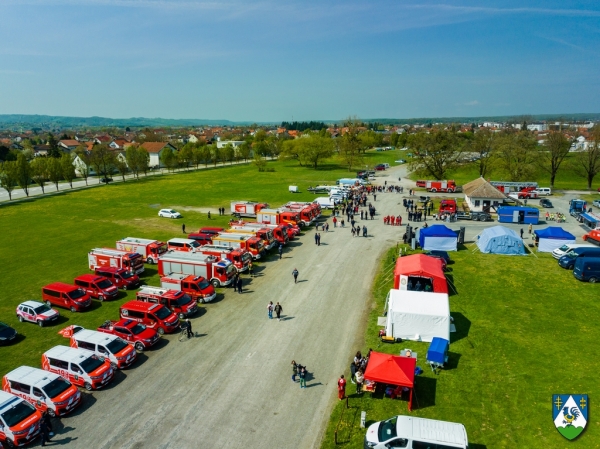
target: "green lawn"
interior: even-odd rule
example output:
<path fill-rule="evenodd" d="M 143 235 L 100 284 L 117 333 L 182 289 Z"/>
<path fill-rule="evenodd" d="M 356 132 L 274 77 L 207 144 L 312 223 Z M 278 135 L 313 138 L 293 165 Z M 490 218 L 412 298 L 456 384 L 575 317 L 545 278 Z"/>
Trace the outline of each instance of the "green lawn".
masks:
<path fill-rule="evenodd" d="M 294 161 L 268 162 L 273 172 L 259 172 L 253 165 L 229 166 L 165 176 L 156 176 L 82 190 L 37 197 L 28 200 L 0 204 L 0 251 L 4 259 L 0 281 L 0 320 L 16 328 L 19 334 L 18 343 L 0 349 L 0 376 L 12 369 L 24 364 L 39 366 L 41 354 L 54 345 L 68 342 L 56 332 L 64 327 L 75 323 L 94 329 L 107 319 L 117 319 L 120 304 L 135 297 L 135 292 L 121 293 L 118 300 L 101 304 L 95 300 L 90 311 L 75 314 L 60 308 L 61 322 L 53 327 L 40 328 L 30 323 L 19 323 L 15 314 L 16 305 L 28 299 L 40 300 L 42 286 L 57 281 L 71 283 L 76 276 L 89 272 L 87 264 L 87 252 L 95 247 L 114 247 L 117 240 L 129 236 L 164 240 L 182 236 L 181 224 L 185 222 L 188 233 L 202 226 L 226 226 L 230 216 L 220 217 L 214 213 L 211 220 L 207 220 L 206 208 L 229 207 L 230 200 L 249 200 L 266 201 L 276 207 L 290 200 L 312 201 L 315 196 L 307 192 L 308 185 L 333 184 L 336 179 L 349 176 L 348 171 L 339 166 L 335 160 L 330 160 L 317 170 L 298 166 Z M 387 152 L 368 152 L 364 162 L 371 165 L 396 159 L 399 151 Z M 181 221 L 156 217 L 158 210 L 165 207 L 177 208 L 185 216 Z M 148 266 L 142 280 L 149 285 L 159 285 L 156 267 Z M 298 185 L 302 193 L 292 194 L 288 192 L 288 185 Z"/>
<path fill-rule="evenodd" d="M 385 297 L 392 285 L 391 268 L 394 263 L 395 247 L 387 255 L 381 263 L 381 272 L 373 288 L 373 307 L 369 317 L 365 341 L 360 350 L 364 353 L 370 348 L 382 352 L 398 354 L 401 349 L 410 348 L 419 353 L 418 364 L 425 372 L 415 380 L 419 406 L 411 415 L 464 423 L 472 448 L 519 448 L 600 447 L 599 423 L 592 410 L 586 431 L 576 441 L 568 442 L 554 429 L 551 406 L 552 393 L 580 393 L 590 395 L 590 403 L 600 395 L 600 384 L 597 374 L 600 308 L 598 300 L 600 291 L 597 285 L 582 283 L 574 279 L 572 272 L 561 269 L 550 255 L 500 256 L 472 253 L 471 248 L 451 255 L 455 262 L 449 275 L 459 292 L 450 297 L 450 308 L 458 331 L 451 335 L 449 368 L 436 375 L 424 364 L 428 343 L 405 342 L 396 344 L 379 343 L 377 317 L 381 316 Z M 343 402 L 335 405 L 322 448 L 335 448 L 334 433 L 338 428 L 338 439 L 344 448 L 361 448 L 365 431 L 359 427 L 361 410 L 367 411 L 367 424 L 399 414 L 408 414 L 407 402 L 351 394 L 347 410 Z M 350 382 L 346 392 L 356 393 Z M 348 366 L 353 355 L 348 353 Z"/>

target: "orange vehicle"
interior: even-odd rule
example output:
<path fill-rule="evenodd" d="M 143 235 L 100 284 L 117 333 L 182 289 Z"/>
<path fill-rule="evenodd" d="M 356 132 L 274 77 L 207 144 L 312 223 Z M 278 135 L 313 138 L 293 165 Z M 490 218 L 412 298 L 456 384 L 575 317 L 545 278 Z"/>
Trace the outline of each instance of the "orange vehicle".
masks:
<path fill-rule="evenodd" d="M 236 268 L 238 272 L 243 272 L 247 270 L 249 263 L 252 259 L 251 255 L 245 248 L 235 248 L 218 245 L 204 245 L 197 250 L 196 252 L 221 259 L 229 260 Z"/>
<path fill-rule="evenodd" d="M 4 391 L 0 391 L 0 443 L 9 447 L 18 447 L 26 445 L 35 439 L 38 435 L 40 431 L 41 412 L 24 399 Z"/>
<path fill-rule="evenodd" d="M 84 387 L 88 391 L 99 389 L 105 386 L 110 382 L 114 375 L 114 371 L 109 360 L 97 356 L 94 352 L 84 349 L 58 345 L 45 352 L 42 356 L 42 366 L 44 370 L 58 374 L 75 385 Z"/>
<path fill-rule="evenodd" d="M 186 293 L 196 301 L 199 302 L 208 303 L 216 298 L 216 293 L 213 284 L 207 281 L 204 277 L 191 275 L 177 274 L 169 274 L 161 277 L 161 287 L 164 289 L 180 290 Z"/>
<path fill-rule="evenodd" d="M 267 203 L 263 203 L 247 201 L 232 201 L 230 206 L 231 208 L 231 214 L 239 218 L 242 217 L 256 217 L 261 210 L 269 208 L 269 206 Z"/>
<path fill-rule="evenodd" d="M 63 336 L 70 339 L 70 346 L 74 348 L 79 348 L 86 349 L 93 352 L 98 356 L 109 360 L 113 369 L 124 369 L 131 365 L 137 358 L 137 354 L 133 346 L 126 341 L 115 335 L 94 330 L 89 330 L 77 325 L 72 325 L 58 332 Z"/>
<path fill-rule="evenodd" d="M 304 220 L 303 222 L 300 217 L 300 213 L 296 211 L 283 210 L 277 209 L 263 209 L 258 213 L 256 218 L 257 222 L 263 223 L 274 224 L 289 224 L 301 227 L 305 226 Z"/>
<path fill-rule="evenodd" d="M 283 245 L 287 244 L 290 238 L 290 233 L 288 232 L 288 228 L 284 225 L 278 225 L 264 224 L 252 222 L 236 221 L 231 221 L 230 224 L 232 230 L 238 230 L 242 231 L 253 230 L 268 229 L 272 231 L 273 236 L 278 243 Z M 293 230 L 291 232 L 292 238 L 294 235 Z"/>
<path fill-rule="evenodd" d="M 162 304 L 179 316 L 179 319 L 183 319 L 196 313 L 198 310 L 197 301 L 181 290 L 170 290 L 159 287 L 143 286 L 136 294 L 137 300 L 155 304 Z"/>
<path fill-rule="evenodd" d="M 225 232 L 213 237 L 212 241 L 215 246 L 225 246 L 233 248 L 241 248 L 249 252 L 254 260 L 260 259 L 265 252 L 263 240 L 258 237 L 246 234 L 234 234 Z"/>
<path fill-rule="evenodd" d="M 600 229 L 596 229 L 592 230 L 583 236 L 583 240 L 596 245 L 600 245 Z"/>
<path fill-rule="evenodd" d="M 265 227 L 259 228 L 248 228 L 243 227 L 239 228 L 232 228 L 219 235 L 231 234 L 235 234 L 250 235 L 255 236 L 259 238 L 263 241 L 263 245 L 266 251 L 270 250 L 278 243 L 273 234 L 272 230 Z"/>
<path fill-rule="evenodd" d="M 123 250 L 108 248 L 96 248 L 88 253 L 88 261 L 90 270 L 94 270 L 98 268 L 114 267 L 119 268 L 123 268 L 128 270 L 135 274 L 139 274 L 145 271 L 144 270 L 143 259 L 141 255 L 135 252 L 130 252 Z"/>
<path fill-rule="evenodd" d="M 145 263 L 152 264 L 156 264 L 160 255 L 167 251 L 167 247 L 166 243 L 156 240 L 128 237 L 116 242 L 116 247 L 117 249 L 140 254 L 142 257 Z"/>

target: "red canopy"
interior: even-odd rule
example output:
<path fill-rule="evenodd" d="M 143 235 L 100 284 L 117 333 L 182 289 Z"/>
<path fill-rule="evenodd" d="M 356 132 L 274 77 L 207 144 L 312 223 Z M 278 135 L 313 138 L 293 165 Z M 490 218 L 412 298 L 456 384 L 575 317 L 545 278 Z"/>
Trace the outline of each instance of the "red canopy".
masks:
<path fill-rule="evenodd" d="M 414 255 L 399 257 L 397 260 L 394 275 L 394 289 L 400 289 L 400 276 L 418 276 L 431 278 L 433 285 L 433 292 L 440 293 L 448 293 L 448 288 L 446 278 L 443 271 L 443 263 L 441 259 L 423 254 L 414 254 Z"/>
<path fill-rule="evenodd" d="M 369 356 L 369 360 L 364 375 L 365 379 L 376 382 L 401 386 L 410 388 L 410 396 L 408 408 L 412 411 L 412 395 L 414 384 L 414 376 L 416 364 L 416 358 L 397 356 L 372 351 Z"/>

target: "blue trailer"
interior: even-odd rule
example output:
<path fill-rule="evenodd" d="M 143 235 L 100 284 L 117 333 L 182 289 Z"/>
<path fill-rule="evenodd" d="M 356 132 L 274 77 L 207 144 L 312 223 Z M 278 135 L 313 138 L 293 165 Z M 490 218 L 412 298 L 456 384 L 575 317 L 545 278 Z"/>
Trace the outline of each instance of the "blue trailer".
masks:
<path fill-rule="evenodd" d="M 497 209 L 498 217 L 498 221 L 502 223 L 534 224 L 538 224 L 539 220 L 539 210 L 536 208 L 520 206 L 502 206 Z"/>
<path fill-rule="evenodd" d="M 569 201 L 569 212 L 571 216 L 576 216 L 585 212 L 587 207 L 587 203 L 585 200 L 579 199 L 573 199 Z"/>

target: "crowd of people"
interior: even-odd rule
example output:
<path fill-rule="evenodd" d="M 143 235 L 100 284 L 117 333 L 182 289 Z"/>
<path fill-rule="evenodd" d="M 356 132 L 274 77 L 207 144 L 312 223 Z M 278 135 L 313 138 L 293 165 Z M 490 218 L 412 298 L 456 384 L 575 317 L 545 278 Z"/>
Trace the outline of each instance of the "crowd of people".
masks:
<path fill-rule="evenodd" d="M 545 216 L 546 221 L 555 221 L 558 223 L 563 223 L 567 220 L 565 214 L 561 213 L 549 213 L 547 210 Z"/>

